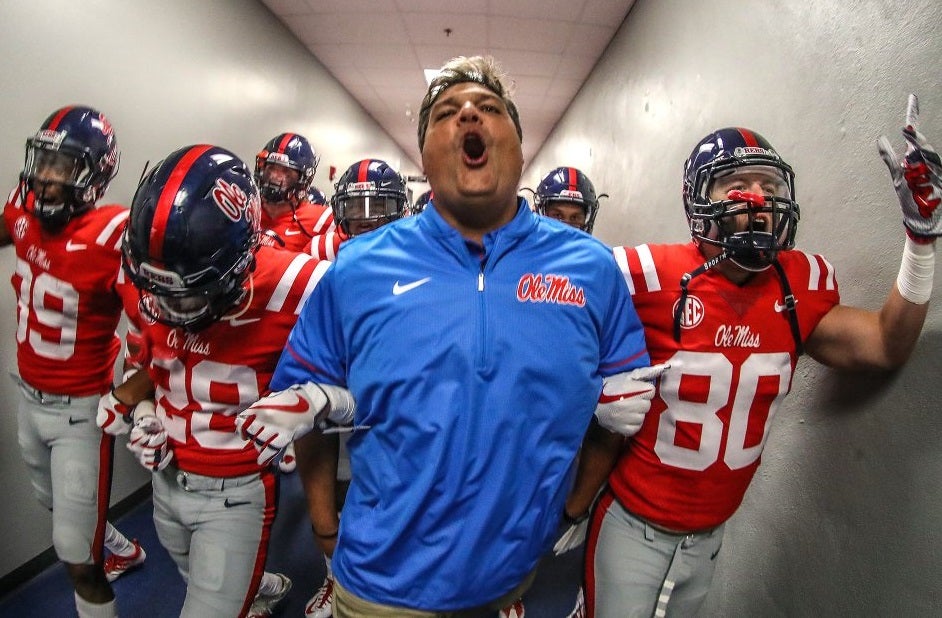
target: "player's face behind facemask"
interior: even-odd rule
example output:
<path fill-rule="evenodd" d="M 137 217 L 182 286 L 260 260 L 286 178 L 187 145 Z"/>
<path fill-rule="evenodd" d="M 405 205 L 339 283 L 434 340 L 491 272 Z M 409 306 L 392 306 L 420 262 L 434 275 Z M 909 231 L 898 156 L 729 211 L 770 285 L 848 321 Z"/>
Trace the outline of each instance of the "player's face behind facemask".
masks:
<path fill-rule="evenodd" d="M 259 189 L 263 206 L 270 204 L 283 204 L 292 202 L 298 187 L 300 180 L 300 172 L 282 165 L 274 163 L 266 163 L 262 172 Z"/>
<path fill-rule="evenodd" d="M 709 185 L 708 195 L 716 210 L 715 222 L 717 238 L 738 246 L 732 253 L 733 262 L 748 271 L 764 270 L 770 264 L 775 248 L 784 244 L 789 232 L 789 219 L 784 218 L 780 201 L 792 200 L 790 186 L 779 170 L 773 167 L 758 165 L 750 165 L 736 168 L 714 175 Z M 704 253 L 707 258 L 720 254 L 720 248 L 712 245 L 703 245 Z"/>
<path fill-rule="evenodd" d="M 585 208 L 580 205 L 564 202 L 555 201 L 546 205 L 544 211 L 545 216 L 555 219 L 581 230 L 585 230 L 586 220 L 586 213 Z"/>
<path fill-rule="evenodd" d="M 70 153 L 38 149 L 34 149 L 28 159 L 25 173 L 30 185 L 34 198 L 42 207 L 46 213 L 53 215 L 67 208 L 67 196 L 77 182 L 79 174 L 83 168 L 82 161 Z"/>
<path fill-rule="evenodd" d="M 340 199 L 339 204 L 346 232 L 350 236 L 356 236 L 370 232 L 400 217 L 400 204 L 395 198 L 387 197 L 357 196 Z"/>

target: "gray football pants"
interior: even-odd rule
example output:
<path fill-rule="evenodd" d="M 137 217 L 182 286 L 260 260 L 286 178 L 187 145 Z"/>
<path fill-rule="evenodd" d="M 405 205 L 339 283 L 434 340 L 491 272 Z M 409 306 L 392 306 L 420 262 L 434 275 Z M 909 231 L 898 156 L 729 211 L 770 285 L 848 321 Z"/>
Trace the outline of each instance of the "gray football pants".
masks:
<path fill-rule="evenodd" d="M 677 616 L 681 617 L 696 616 L 712 582 L 717 557 L 723 542 L 723 525 L 704 533 L 672 534 L 657 529 L 627 511 L 607 492 L 602 497 L 594 513 L 586 544 L 586 602 L 589 616 L 597 618 L 620 618 Z"/>

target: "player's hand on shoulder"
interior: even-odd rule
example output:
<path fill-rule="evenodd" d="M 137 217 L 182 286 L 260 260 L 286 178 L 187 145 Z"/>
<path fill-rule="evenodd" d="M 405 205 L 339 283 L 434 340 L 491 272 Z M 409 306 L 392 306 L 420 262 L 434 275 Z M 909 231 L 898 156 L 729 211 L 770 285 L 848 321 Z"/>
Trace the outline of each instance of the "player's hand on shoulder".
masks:
<path fill-rule="evenodd" d="M 655 393 L 657 379 L 670 365 L 666 363 L 647 367 L 643 367 L 604 378 L 602 390 L 595 414 L 599 425 L 610 431 L 627 436 L 634 435 L 641 427 Z"/>
<path fill-rule="evenodd" d="M 918 130 L 918 119 L 919 109 L 917 95 L 911 94 L 908 101 L 905 125 L 901 131 L 907 144 L 905 154 L 898 156 L 890 142 L 884 135 L 878 139 L 878 150 L 888 168 L 901 205 L 904 223 L 909 235 L 916 241 L 928 242 L 942 234 L 942 211 L 938 208 L 942 200 L 942 165 L 939 154 Z"/>

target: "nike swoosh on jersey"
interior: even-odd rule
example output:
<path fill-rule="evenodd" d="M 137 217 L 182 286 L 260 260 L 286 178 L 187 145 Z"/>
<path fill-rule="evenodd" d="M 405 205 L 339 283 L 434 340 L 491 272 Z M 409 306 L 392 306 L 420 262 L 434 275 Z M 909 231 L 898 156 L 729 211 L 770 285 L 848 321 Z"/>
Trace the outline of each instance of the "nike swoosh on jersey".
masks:
<path fill-rule="evenodd" d="M 82 243 L 74 243 L 70 238 L 66 244 L 65 248 L 67 252 L 71 252 L 83 250 L 87 248 L 87 245 Z"/>
<path fill-rule="evenodd" d="M 234 501 L 226 498 L 223 505 L 227 508 L 232 508 L 238 506 L 250 504 L 252 503 L 249 501 Z"/>
<path fill-rule="evenodd" d="M 68 420 L 68 421 L 70 425 L 74 425 L 88 422 L 90 420 L 86 418 L 77 418 L 77 419 L 70 416 Z"/>
<path fill-rule="evenodd" d="M 776 299 L 774 303 L 774 311 L 779 313 L 784 311 L 788 308 L 786 307 L 788 306 L 780 304 L 778 300 Z M 796 298 L 795 303 L 797 306 L 797 300 Z"/>
<path fill-rule="evenodd" d="M 399 281 L 395 282 L 392 291 L 393 295 L 400 295 L 419 287 L 430 281 L 432 277 L 426 277 L 424 278 L 407 284 L 401 285 Z"/>
<path fill-rule="evenodd" d="M 287 236 L 291 236 L 298 235 L 302 232 L 299 230 L 294 230 L 288 229 L 284 231 L 284 235 Z"/>

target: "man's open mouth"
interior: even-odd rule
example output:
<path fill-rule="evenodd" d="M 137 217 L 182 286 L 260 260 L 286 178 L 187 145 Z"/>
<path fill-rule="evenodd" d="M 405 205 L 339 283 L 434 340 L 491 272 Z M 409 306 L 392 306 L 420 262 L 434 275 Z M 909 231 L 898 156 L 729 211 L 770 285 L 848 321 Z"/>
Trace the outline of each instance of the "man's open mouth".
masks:
<path fill-rule="evenodd" d="M 465 135 L 462 147 L 466 162 L 471 165 L 476 165 L 483 164 L 486 160 L 485 154 L 486 147 L 480 135 L 473 133 L 469 133 Z"/>

